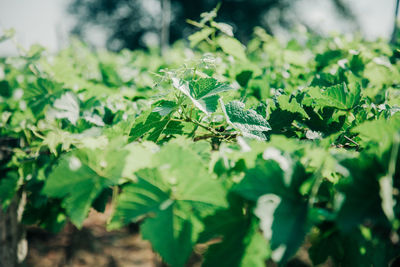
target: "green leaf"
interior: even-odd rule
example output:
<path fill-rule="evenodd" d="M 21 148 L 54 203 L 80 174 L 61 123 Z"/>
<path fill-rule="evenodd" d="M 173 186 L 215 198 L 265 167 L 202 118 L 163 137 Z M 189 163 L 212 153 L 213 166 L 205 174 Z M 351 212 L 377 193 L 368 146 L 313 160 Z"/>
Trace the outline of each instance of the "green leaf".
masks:
<path fill-rule="evenodd" d="M 331 61 L 337 61 L 343 54 L 344 53 L 340 50 L 332 50 L 330 49 L 320 54 L 317 54 L 315 60 L 317 64 L 317 70 L 321 69 L 327 66 L 333 62 Z"/>
<path fill-rule="evenodd" d="M 361 140 L 361 144 L 367 148 L 376 147 L 382 152 L 386 151 L 392 143 L 394 139 L 395 134 L 399 131 L 400 127 L 400 114 L 398 113 L 392 117 L 388 119 L 382 118 L 375 120 L 369 121 L 365 121 L 351 130 L 353 131 L 351 132 L 358 133 Z"/>
<path fill-rule="evenodd" d="M 4 175 L 5 176 L 0 178 L 0 209 L 6 210 L 10 204 L 16 193 L 19 187 L 18 184 L 18 176 L 16 172 L 8 172 Z"/>
<path fill-rule="evenodd" d="M 89 211 L 91 204 L 102 190 L 105 187 L 111 184 L 111 181 L 100 176 L 93 170 L 74 155 L 70 153 L 70 155 L 63 157 L 58 165 L 50 175 L 43 190 L 43 193 L 51 197 L 64 198 L 63 202 L 64 202 L 67 213 L 74 224 L 79 228 L 80 228 Z"/>
<path fill-rule="evenodd" d="M 324 133 L 325 135 L 329 135 L 338 132 L 342 130 L 346 119 L 345 113 L 342 111 L 339 112 L 338 110 L 330 107 L 320 106 L 317 105 L 316 109 L 311 108 L 313 107 L 303 105 L 304 111 L 306 111 L 310 118 L 310 119 L 303 122 L 311 129 L 311 130 Z"/>
<path fill-rule="evenodd" d="M 249 81 L 253 75 L 253 71 L 251 70 L 244 70 L 237 74 L 235 78 L 238 83 L 243 87 L 246 87 Z"/>
<path fill-rule="evenodd" d="M 26 55 L 29 61 L 34 61 L 39 59 L 45 50 L 45 48 L 38 44 L 33 44 L 28 50 Z"/>
<path fill-rule="evenodd" d="M 141 169 L 148 168 L 153 166 L 153 155 L 160 149 L 157 145 L 151 142 L 144 141 L 140 143 L 135 142 L 131 143 L 124 147 L 125 150 L 130 151 L 126 157 L 126 162 L 130 163 L 125 165 L 122 172 L 122 177 L 129 177 L 134 178 L 134 172 L 138 171 Z"/>
<path fill-rule="evenodd" d="M 300 116 L 296 113 L 279 109 L 274 109 L 269 115 L 268 121 L 270 125 L 271 129 L 271 134 L 281 134 L 285 132 L 288 132 L 288 129 L 291 129 L 293 121 L 296 119 L 300 119 Z"/>
<path fill-rule="evenodd" d="M 316 87 L 311 88 L 308 92 L 317 106 L 326 107 L 332 107 L 343 110 L 349 110 L 353 108 L 360 103 L 361 95 L 361 90 L 359 86 L 355 86 L 353 90 L 349 90 L 346 84 L 344 83 L 328 87 L 322 90 Z"/>
<path fill-rule="evenodd" d="M 177 200 L 169 187 L 167 179 L 161 172 L 156 169 L 145 169 L 136 173 L 138 180 L 137 184 L 132 184 L 125 187 L 123 192 L 118 198 L 117 207 L 109 228 L 111 229 L 118 228 L 122 225 L 145 217 L 145 221 L 141 227 L 141 231 L 144 239 L 148 239 L 151 243 L 153 247 L 163 258 L 168 263 L 173 266 L 183 266 L 189 257 L 196 239 L 200 231 L 199 225 L 195 223 L 195 212 L 192 208 L 199 209 L 199 205 L 195 206 L 195 198 L 188 202 Z"/>
<path fill-rule="evenodd" d="M 196 99 L 203 99 L 212 96 L 216 95 L 219 93 L 233 89 L 230 86 L 224 83 L 219 83 L 216 79 L 212 78 L 200 78 L 197 80 L 189 83 L 191 95 Z"/>
<path fill-rule="evenodd" d="M 378 179 L 385 174 L 385 172 L 379 162 L 375 159 L 368 156 L 366 156 L 359 158 L 346 160 L 341 164 L 349 170 L 350 180 L 339 187 L 339 190 L 344 193 L 345 199 L 338 212 L 337 221 L 340 228 L 341 229 L 346 232 L 350 231 L 359 225 L 369 220 L 372 222 L 383 225 L 387 225 L 387 220 L 381 205 L 380 188 Z"/>
<path fill-rule="evenodd" d="M 374 58 L 374 61 L 371 61 L 365 65 L 365 68 L 363 73 L 363 77 L 369 80 L 369 84 L 371 85 L 371 88 L 376 88 L 375 94 L 379 93 L 379 88 L 384 88 L 389 85 L 393 84 L 393 81 L 399 80 L 399 72 L 397 67 L 390 65 L 390 60 L 384 57 Z"/>
<path fill-rule="evenodd" d="M 61 130 L 62 129 L 55 129 L 53 130 L 48 132 L 48 133 L 43 141 L 43 145 L 46 145 L 53 154 L 58 155 L 57 148 L 60 144 L 63 151 L 69 150 L 71 146 L 76 140 L 73 135 L 70 132 Z"/>
<path fill-rule="evenodd" d="M 130 132 L 130 139 L 134 141 L 141 137 L 145 137 L 143 138 L 150 141 L 157 142 L 161 135 L 166 129 L 170 121 L 170 116 L 161 116 L 159 112 L 148 111 L 138 117 L 135 122 Z"/>
<path fill-rule="evenodd" d="M 198 153 L 175 143 L 170 143 L 162 147 L 161 151 L 155 154 L 152 160 L 153 166 L 158 168 L 146 169 L 136 172 L 139 182 L 126 186 L 117 201 L 117 207 L 110 226 L 112 228 L 118 227 L 131 221 L 135 221 L 141 218 L 146 218 L 141 228 L 143 237 L 151 242 L 154 248 L 163 258 L 166 262 L 173 266 L 183 266 L 188 258 L 203 226 L 200 219 L 211 214 L 218 208 L 222 208 L 227 206 L 225 190 L 219 182 L 211 178 L 209 173 L 202 162 L 203 160 Z"/>
<path fill-rule="evenodd" d="M 100 62 L 99 65 L 99 69 L 100 69 L 103 80 L 104 83 L 110 87 L 119 87 L 123 85 L 123 82 L 121 78 L 116 70 L 116 66 L 113 64 L 107 63 L 109 64 L 103 63 L 105 62 Z"/>
<path fill-rule="evenodd" d="M 227 35 L 231 37 L 233 37 L 233 27 L 230 25 L 225 23 L 212 21 L 210 23 L 212 27 L 216 28 L 217 29 Z"/>
<path fill-rule="evenodd" d="M 254 217 L 244 215 L 243 211 L 244 201 L 233 195 L 230 199 L 230 206 L 229 210 L 219 210 L 216 214 L 205 219 L 206 229 L 201 235 L 199 242 L 206 242 L 213 238 L 222 236 L 222 241 L 211 245 L 206 252 L 205 257 L 204 266 L 265 266 L 265 261 L 269 253 L 266 240 L 259 231 L 258 224 Z"/>
<path fill-rule="evenodd" d="M 192 204 L 199 203 L 212 206 L 227 207 L 226 192 L 217 180 L 211 178 L 209 173 L 205 167 L 206 162 L 201 158 L 199 154 L 178 144 L 171 143 L 163 147 L 163 148 L 159 153 L 155 155 L 155 159 L 160 165 L 165 164 L 169 167 L 163 171 L 167 177 L 174 177 L 172 183 L 176 183 L 176 189 L 175 198 L 178 200 L 191 202 Z"/>
<path fill-rule="evenodd" d="M 208 38 L 211 34 L 215 32 L 215 29 L 207 27 L 206 27 L 196 32 L 188 37 L 188 38 L 190 42 L 190 47 L 194 47 L 199 43 L 204 40 Z"/>
<path fill-rule="evenodd" d="M 92 206 L 96 211 L 104 213 L 107 205 L 109 203 L 109 199 L 112 198 L 113 190 L 109 187 L 107 188 L 105 188 L 97 197 L 94 201 L 92 205 Z"/>
<path fill-rule="evenodd" d="M 255 111 L 250 109 L 248 110 L 244 110 L 245 104 L 238 101 L 232 101 L 225 106 L 221 100 L 221 104 L 228 122 L 235 128 L 239 130 L 244 136 L 261 140 L 266 140 L 267 138 L 266 132 L 271 130 L 270 126 L 266 120 L 260 115 Z"/>
<path fill-rule="evenodd" d="M 43 193 L 51 197 L 59 198 L 63 198 L 63 203 L 67 213 L 74 224 L 79 228 L 82 226 L 83 221 L 86 217 L 93 202 L 104 188 L 117 183 L 122 169 L 125 163 L 126 152 L 122 150 L 118 151 L 110 151 L 110 152 L 98 150 L 79 150 L 67 154 L 62 157 L 50 174 L 43 189 Z"/>
<path fill-rule="evenodd" d="M 208 22 L 212 22 L 217 15 L 217 13 L 221 5 L 222 4 L 218 3 L 215 8 L 208 12 L 204 12 L 200 14 L 201 19 L 202 20 L 198 23 L 203 26 Z"/>
<path fill-rule="evenodd" d="M 389 266 L 389 262 L 396 254 L 391 247 L 389 240 L 382 240 L 375 236 L 371 241 L 364 237 L 361 231 L 357 229 L 349 233 L 343 233 L 334 228 L 328 228 L 324 226 L 320 230 L 322 233 L 316 238 L 312 240 L 312 246 L 309 250 L 310 257 L 314 265 L 319 265 L 325 263 L 329 256 L 335 265 L 346 267 L 359 266 Z"/>
<path fill-rule="evenodd" d="M 257 205 L 254 211 L 255 215 L 260 218 L 260 226 L 265 236 L 270 242 L 272 253 L 272 257 L 275 261 L 284 263 L 292 256 L 293 256 L 301 245 L 308 230 L 308 224 L 307 217 L 308 209 L 307 202 L 304 201 L 298 190 L 301 183 L 308 178 L 303 167 L 298 163 L 292 165 L 282 156 L 275 153 L 276 150 L 265 150 L 263 158 L 272 158 L 265 161 L 260 159 L 257 162 L 256 167 L 247 171 L 245 176 L 241 182 L 235 187 L 234 191 L 246 198 L 253 201 L 257 201 Z"/>
<path fill-rule="evenodd" d="M 195 241 L 200 229 L 196 229 L 196 225 L 191 222 L 185 212 L 187 212 L 191 209 L 184 210 L 180 207 L 175 208 L 171 206 L 157 213 L 156 217 L 146 219 L 146 220 L 141 227 L 141 231 L 143 238 L 150 241 L 154 250 L 158 252 L 166 262 L 172 266 L 185 266 L 185 264 L 191 254 Z"/>
<path fill-rule="evenodd" d="M 316 74 L 312 81 L 311 86 L 322 87 L 327 87 L 336 85 L 340 83 L 340 81 L 338 77 L 329 73 L 319 73 L 317 74 Z"/>
<path fill-rule="evenodd" d="M 249 266 L 257 266 L 261 267 L 265 266 L 265 261 L 269 253 L 266 241 L 259 231 L 256 223 L 251 223 L 254 225 L 250 225 L 248 221 L 239 218 L 235 221 L 228 220 L 224 225 L 223 237 L 224 237 L 222 242 L 210 246 L 205 256 L 204 266 L 240 266 L 244 267 Z M 222 220 L 227 220 L 227 216 L 219 218 Z"/>
<path fill-rule="evenodd" d="M 78 98 L 71 92 L 66 92 L 59 98 L 55 100 L 51 108 L 47 110 L 47 116 L 57 118 L 66 118 L 74 125 L 76 125 L 76 123 L 79 118 L 80 109 L 79 104 Z"/>
<path fill-rule="evenodd" d="M 12 96 L 12 89 L 7 81 L 0 81 L 0 96 L 3 97 L 8 98 Z"/>
<path fill-rule="evenodd" d="M 243 179 L 233 190 L 247 199 L 254 201 L 258 201 L 256 200 L 263 195 L 268 194 L 272 194 L 283 195 L 286 191 L 284 180 L 284 174 L 281 168 L 277 162 L 273 160 L 268 160 L 262 163 L 258 162 L 262 160 L 259 159 L 257 163 L 257 168 L 254 168 L 247 171 L 246 175 Z"/>
<path fill-rule="evenodd" d="M 226 36 L 219 36 L 217 40 L 218 45 L 219 45 L 226 54 L 231 55 L 236 58 L 242 61 L 247 61 L 247 58 L 245 52 L 244 46 L 236 39 L 232 37 Z"/>
<path fill-rule="evenodd" d="M 177 89 L 184 93 L 193 103 L 196 107 L 205 113 L 208 114 L 215 112 L 217 108 L 219 98 L 218 93 L 232 89 L 231 87 L 225 84 L 218 83 L 216 79 L 210 78 L 201 78 L 196 81 L 189 82 L 176 78 L 172 78 L 173 86 Z"/>
<path fill-rule="evenodd" d="M 166 127 L 163 132 L 163 134 L 168 135 L 175 135 L 175 136 L 188 134 L 192 132 L 195 129 L 196 125 L 190 122 L 170 121 Z"/>
<path fill-rule="evenodd" d="M 159 210 L 163 210 L 163 204 L 166 208 L 173 203 L 170 199 L 170 191 L 161 178 L 159 172 L 155 169 L 144 169 L 136 174 L 138 178 L 138 183 L 126 185 L 122 192 L 118 197 L 117 206 L 116 210 L 108 227 L 108 229 L 117 229 L 133 221 L 136 221 L 146 215 L 159 212 Z"/>
<path fill-rule="evenodd" d="M 166 116 L 172 113 L 177 106 L 177 105 L 175 102 L 166 100 L 161 100 L 156 102 L 156 106 L 153 108 L 153 112 L 157 112 L 162 116 Z"/>
<path fill-rule="evenodd" d="M 34 114 L 40 114 L 44 109 L 46 105 L 51 104 L 55 96 L 61 92 L 62 88 L 62 84 L 56 82 L 48 79 L 42 78 L 38 78 L 37 83 L 24 90 L 24 98 L 28 101 L 28 105 L 32 110 Z"/>
<path fill-rule="evenodd" d="M 277 97 L 277 101 L 279 105 L 279 108 L 282 110 L 288 111 L 292 113 L 297 113 L 301 114 L 304 118 L 310 119 L 308 115 L 301 106 L 296 100 L 295 98 L 292 98 L 288 95 L 281 95 Z"/>
<path fill-rule="evenodd" d="M 363 59 L 360 54 L 357 54 L 353 55 L 349 63 L 351 71 L 357 75 L 361 75 L 364 70 L 365 66 L 365 64 L 363 61 Z"/>
<path fill-rule="evenodd" d="M 188 122 L 175 121 L 171 119 L 170 115 L 163 116 L 159 113 L 165 114 L 165 110 L 161 111 L 156 108 L 156 110 L 146 112 L 138 117 L 132 127 L 130 131 L 130 140 L 133 141 L 137 140 L 138 138 L 142 138 L 150 141 L 157 142 L 162 139 L 163 135 L 183 135 L 192 132 L 194 125 Z"/>
<path fill-rule="evenodd" d="M 246 245 L 246 250 L 245 248 L 244 256 L 241 261 L 241 266 L 245 267 L 248 266 L 252 266 L 265 267 L 265 261 L 270 253 L 270 249 L 267 247 L 266 240 L 259 231 L 258 224 L 254 224 L 253 228 L 249 232 L 247 236 L 243 240 Z"/>
<path fill-rule="evenodd" d="M 275 210 L 273 216 L 273 222 L 271 227 L 272 235 L 271 240 L 272 258 L 276 261 L 281 262 L 285 262 L 296 253 L 298 249 L 303 243 L 305 236 L 308 231 L 307 218 L 308 209 L 307 208 L 307 203 L 299 197 L 296 199 L 283 198 L 279 205 Z"/>

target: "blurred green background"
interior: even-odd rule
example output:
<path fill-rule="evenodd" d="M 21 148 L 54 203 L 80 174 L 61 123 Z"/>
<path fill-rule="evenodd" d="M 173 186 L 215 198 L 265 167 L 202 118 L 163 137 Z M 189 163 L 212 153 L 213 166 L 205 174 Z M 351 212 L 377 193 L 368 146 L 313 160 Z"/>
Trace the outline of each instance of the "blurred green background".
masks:
<path fill-rule="evenodd" d="M 18 41 L 24 46 L 28 46 L 34 43 L 39 43 L 52 50 L 56 50 L 67 45 L 71 34 L 77 35 L 85 41 L 97 47 L 104 47 L 116 51 L 125 48 L 133 49 L 140 47 L 164 45 L 186 37 L 196 29 L 187 23 L 186 19 L 198 20 L 202 12 L 211 11 L 220 1 L 222 5 L 218 13 L 218 20 L 227 23 L 233 27 L 235 36 L 245 43 L 251 36 L 254 26 L 262 26 L 270 33 L 285 39 L 294 31 L 307 28 L 309 31 L 324 35 L 333 32 L 346 33 L 358 33 L 369 39 L 375 39 L 379 37 L 389 39 L 392 33 L 394 23 L 396 0 L 239 0 L 117 0 L 0 0 L 0 29 L 6 29 L 12 27 L 16 29 Z M 12 43 L 0 46 L 0 54 L 16 53 Z"/>

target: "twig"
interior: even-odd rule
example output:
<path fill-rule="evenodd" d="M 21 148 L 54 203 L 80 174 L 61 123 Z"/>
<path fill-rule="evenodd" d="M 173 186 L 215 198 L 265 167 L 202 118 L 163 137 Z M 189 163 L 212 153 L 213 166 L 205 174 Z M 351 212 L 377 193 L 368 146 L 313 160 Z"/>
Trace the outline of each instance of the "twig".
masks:
<path fill-rule="evenodd" d="M 208 135 L 199 136 L 194 138 L 195 140 L 196 141 L 204 139 L 206 139 L 214 137 L 222 139 L 227 141 L 233 138 L 236 138 L 238 134 L 236 133 L 229 133 L 219 132 L 215 129 L 213 128 L 200 123 L 195 120 L 191 119 L 188 117 L 184 118 L 186 119 L 175 119 L 171 118 L 170 120 L 172 121 L 183 122 L 189 122 L 194 124 L 212 133 L 212 135 L 208 134 Z"/>
<path fill-rule="evenodd" d="M 344 138 L 354 144 L 359 147 L 360 145 L 356 142 L 350 138 L 345 135 L 343 135 Z"/>
<path fill-rule="evenodd" d="M 194 137 L 194 139 L 192 139 L 196 142 L 197 141 L 208 139 L 216 136 L 213 135 L 211 134 L 207 134 L 203 135 Z"/>

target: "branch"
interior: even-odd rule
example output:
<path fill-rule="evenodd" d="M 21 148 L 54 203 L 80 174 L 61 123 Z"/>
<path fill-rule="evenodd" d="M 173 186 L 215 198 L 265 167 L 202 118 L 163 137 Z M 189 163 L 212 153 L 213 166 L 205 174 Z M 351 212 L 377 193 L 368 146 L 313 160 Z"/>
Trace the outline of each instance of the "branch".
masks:
<path fill-rule="evenodd" d="M 360 145 L 356 142 L 350 138 L 345 135 L 343 135 L 344 138 L 354 144 L 359 147 Z"/>

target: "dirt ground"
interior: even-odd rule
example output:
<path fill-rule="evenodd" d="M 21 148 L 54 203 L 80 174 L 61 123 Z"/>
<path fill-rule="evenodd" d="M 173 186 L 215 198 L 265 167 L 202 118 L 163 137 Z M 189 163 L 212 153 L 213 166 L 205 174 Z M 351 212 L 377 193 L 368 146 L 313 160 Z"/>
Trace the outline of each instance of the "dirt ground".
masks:
<path fill-rule="evenodd" d="M 36 227 L 32 227 L 28 228 L 27 235 L 29 245 L 29 249 L 26 264 L 29 267 L 142 267 L 166 267 L 158 255 L 154 253 L 149 242 L 142 239 L 138 231 L 137 226 L 127 227 L 117 231 L 107 231 L 105 226 L 111 210 L 107 208 L 105 213 L 100 213 L 92 210 L 85 221 L 81 230 L 79 230 L 70 223 L 59 234 L 52 234 Z M 311 265 L 306 249 L 302 247 L 295 258 L 286 265 L 289 267 L 310 267 Z M 206 250 L 206 246 L 200 245 L 195 248 L 196 253 L 193 254 L 187 265 L 191 267 L 200 267 L 202 259 L 200 255 Z M 267 262 L 265 266 L 276 267 L 277 265 L 271 262 Z M 331 267 L 331 264 L 324 264 L 319 267 Z"/>
<path fill-rule="evenodd" d="M 161 259 L 153 252 L 149 242 L 141 239 L 140 235 L 133 229 L 126 228 L 116 231 L 109 232 L 105 229 L 108 213 L 103 214 L 92 210 L 89 216 L 85 221 L 81 230 L 77 230 L 73 225 L 67 225 L 64 230 L 57 234 L 51 234 L 37 228 L 28 228 L 27 234 L 29 245 L 29 250 L 27 258 L 27 266 L 32 267 L 119 267 L 151 267 L 162 266 Z"/>

